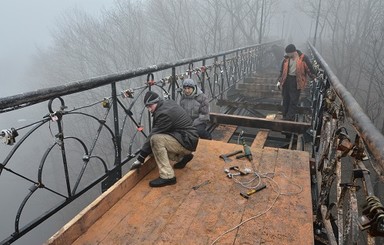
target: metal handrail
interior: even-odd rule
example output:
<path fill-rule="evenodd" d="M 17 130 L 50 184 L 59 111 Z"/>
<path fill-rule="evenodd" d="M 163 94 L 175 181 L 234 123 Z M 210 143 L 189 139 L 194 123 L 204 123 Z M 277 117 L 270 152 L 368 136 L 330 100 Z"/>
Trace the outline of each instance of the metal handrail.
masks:
<path fill-rule="evenodd" d="M 172 63 L 165 63 L 154 65 L 144 68 L 139 68 L 119 73 L 92 78 L 69 83 L 62 85 L 19 94 L 17 95 L 0 98 L 0 113 L 8 110 L 11 108 L 20 108 L 48 100 L 54 97 L 62 96 L 80 92 L 96 88 L 124 80 L 171 68 L 190 64 L 196 62 L 212 59 L 223 56 L 224 57 L 230 54 L 241 52 L 248 49 L 268 47 L 277 41 L 249 46 L 218 53 L 189 59 L 185 59 Z"/>
<path fill-rule="evenodd" d="M 373 187 L 373 180 L 365 162 L 369 162 L 381 178 L 383 174 L 384 137 L 375 127 L 352 96 L 341 83 L 313 45 L 309 44 L 318 73 L 318 77 L 312 83 L 312 118 L 313 148 L 312 155 L 314 155 L 316 172 L 312 174 L 314 192 L 314 199 L 316 219 L 315 224 L 315 234 L 322 235 L 321 229 L 325 228 L 329 244 L 374 244 L 374 237 L 384 237 L 384 208 Z M 357 134 L 353 143 L 348 134 L 348 130 L 352 131 L 352 135 Z M 333 214 L 338 216 L 334 219 L 330 218 Z M 366 155 L 368 150 L 372 158 Z M 358 185 L 360 180 L 363 188 Z M 358 198 L 358 194 L 365 199 Z M 360 189 L 364 191 L 358 193 Z"/>
<path fill-rule="evenodd" d="M 333 72 L 320 54 L 310 42 L 309 46 L 314 55 L 315 59 L 317 60 L 324 72 L 328 80 L 342 102 L 347 112 L 349 117 L 353 120 L 354 125 L 368 147 L 369 151 L 371 152 L 380 168 L 380 172 L 378 174 L 384 176 L 384 137 L 378 129 L 377 129 L 369 118 L 352 95 L 342 84 Z"/>
<path fill-rule="evenodd" d="M 52 122 L 56 123 L 58 132 L 54 137 L 56 142 L 48 148 L 42 157 L 36 180 L 32 179 L 26 179 L 33 184 L 20 206 L 15 219 L 15 231 L 8 237 L 0 240 L 0 244 L 7 244 L 12 243 L 60 210 L 90 189 L 101 182 L 104 191 L 121 177 L 122 166 L 135 157 L 137 151 L 132 150 L 132 146 L 138 132 L 146 136 L 145 132 L 140 130 L 143 114 L 145 108 L 141 108 L 140 118 L 138 121 L 132 116 L 133 106 L 142 103 L 136 103 L 137 99 L 142 97 L 147 89 L 156 86 L 175 99 L 180 87 L 181 78 L 176 73 L 176 69 L 188 65 L 188 75 L 201 73 L 201 87 L 204 88 L 206 82 L 213 89 L 205 92 L 213 101 L 219 98 L 244 77 L 259 69 L 262 63 L 261 59 L 266 48 L 279 41 L 268 43 L 253 45 L 216 54 L 182 60 L 172 63 L 165 63 L 114 74 L 102 76 L 57 86 L 24 93 L 8 97 L 0 98 L 0 114 L 19 109 L 28 107 L 41 102 L 48 101 L 49 112 L 39 124 L 35 123 L 23 127 L 23 129 L 37 124 L 34 128 L 24 134 L 23 138 L 16 142 L 12 139 L 17 136 L 17 129 L 1 131 L 0 137 L 10 137 L 9 145 L 15 144 L 4 161 L 0 162 L 0 178 L 3 171 L 7 171 L 20 177 L 22 176 L 7 166 L 10 161 L 26 138 L 36 134 L 35 129 Z M 62 97 L 68 95 L 75 94 L 104 86 L 110 85 L 110 98 L 104 98 L 106 108 L 102 115 L 95 116 L 75 110 L 66 110 L 66 106 Z M 65 200 L 57 204 L 23 227 L 19 227 L 19 220 L 26 204 L 38 188 L 44 188 L 59 196 Z M 44 164 L 53 147 L 59 147 L 62 157 L 56 162 L 63 165 L 65 178 L 66 194 L 56 192 L 45 185 L 41 178 Z M 81 115 L 91 119 L 99 126 L 90 146 L 86 146 L 85 142 L 78 137 L 69 136 L 65 135 L 61 124 L 70 115 Z M 80 162 L 83 166 L 78 178 L 71 182 L 67 169 L 66 150 L 65 145 L 67 140 L 74 140 L 83 147 L 84 155 Z M 125 106 L 120 99 L 116 86 L 116 82 L 147 75 L 147 83 L 143 86 L 136 88 L 135 97 L 130 103 L 129 107 Z M 105 128 L 110 136 L 110 140 L 114 149 L 114 160 L 113 167 L 107 168 L 107 162 L 97 155 L 92 153 L 100 134 L 101 128 Z M 96 159 L 104 169 L 100 176 L 93 176 L 89 184 L 82 189 L 78 188 L 82 177 L 90 159 Z M 134 134 L 129 136 L 130 143 L 122 146 L 123 128 L 127 128 L 125 124 L 128 118 L 132 121 L 132 126 L 137 128 Z M 169 78 L 153 81 L 153 72 L 165 71 L 171 69 Z M 52 108 L 52 100 L 60 99 L 61 104 L 60 109 L 55 112 Z M 106 119 L 110 112 L 113 119 L 110 126 L 106 125 Z M 221 81 L 216 81 L 219 71 L 227 75 L 221 77 Z M 128 155 L 123 160 L 122 151 L 128 147 Z M 201 61 L 202 67 L 193 68 L 193 64 Z M 147 122 L 146 132 L 150 127 L 150 122 Z M 91 105 L 101 105 L 99 101 Z"/>

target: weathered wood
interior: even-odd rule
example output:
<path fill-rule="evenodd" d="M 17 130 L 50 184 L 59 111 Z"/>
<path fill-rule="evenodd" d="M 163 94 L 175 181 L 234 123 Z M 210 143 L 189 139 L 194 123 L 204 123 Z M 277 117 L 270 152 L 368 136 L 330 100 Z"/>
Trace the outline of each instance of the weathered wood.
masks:
<path fill-rule="evenodd" d="M 223 124 L 227 124 L 241 126 L 259 128 L 269 129 L 275 131 L 283 131 L 297 133 L 303 133 L 310 128 L 311 125 L 309 123 L 299 122 L 286 121 L 282 120 L 271 120 L 263 118 L 248 117 L 244 116 L 230 115 L 215 113 L 210 113 L 211 121 L 214 123 Z"/>
<path fill-rule="evenodd" d="M 64 244 L 69 244 L 73 242 L 84 233 L 105 213 L 109 210 L 149 172 L 154 168 L 155 164 L 154 159 L 149 159 L 139 172 L 135 171 L 131 171 L 118 181 L 110 188 L 102 194 L 68 223 L 64 226 L 48 240 L 45 244 L 55 245 Z"/>
<path fill-rule="evenodd" d="M 212 139 L 215 140 L 225 142 L 229 142 L 230 140 L 237 128 L 237 126 L 231 125 L 227 125 L 219 124 L 212 133 Z"/>
<path fill-rule="evenodd" d="M 176 170 L 177 184 L 160 188 L 152 188 L 148 187 L 148 181 L 159 176 L 156 168 L 151 172 L 131 190 L 127 193 L 82 235 L 72 244 L 210 244 L 217 239 L 219 244 L 312 244 L 304 242 L 313 239 L 312 232 L 300 232 L 300 237 L 295 235 L 297 230 L 301 229 L 307 231 L 307 224 L 312 224 L 312 215 L 310 206 L 300 204 L 310 202 L 310 189 L 304 188 L 303 192 L 285 200 L 279 197 L 277 205 L 265 214 L 243 224 L 231 231 L 230 230 L 245 220 L 266 210 L 277 196 L 268 180 L 263 180 L 268 187 L 246 199 L 240 196 L 240 192 L 247 190 L 233 180 L 228 178 L 223 170 L 235 164 L 242 169 L 250 168 L 262 173 L 269 173 L 282 186 L 289 188 L 289 181 L 272 175 L 283 172 L 295 179 L 295 183 L 305 178 L 309 179 L 309 173 L 301 166 L 308 163 L 308 154 L 303 152 L 272 148 L 267 147 L 263 149 L 257 148 L 253 150 L 254 159 L 252 164 L 247 159 L 235 160 L 230 164 L 224 162 L 219 158 L 220 154 L 242 149 L 241 145 L 205 140 L 200 140 L 197 150 L 193 159 L 184 169 Z M 192 187 L 207 180 L 212 181 L 194 191 Z M 242 177 L 237 177 L 240 182 L 253 176 L 249 175 Z M 284 221 L 280 222 L 283 216 Z"/>
<path fill-rule="evenodd" d="M 272 100 L 271 102 L 265 101 L 260 102 L 238 101 L 222 100 L 218 100 L 217 105 L 220 106 L 231 106 L 236 108 L 253 109 L 260 109 L 270 111 L 282 111 L 282 106 L 280 100 L 279 101 L 275 101 L 275 104 Z M 303 107 L 299 106 L 298 109 L 298 113 L 310 113 L 311 108 L 309 107 Z"/>
<path fill-rule="evenodd" d="M 267 130 L 263 129 L 258 132 L 251 146 L 251 148 L 263 148 L 265 143 L 267 139 L 269 134 L 269 130 Z M 269 114 L 271 115 L 267 115 L 266 119 L 273 120 L 275 119 L 276 115 L 274 114 Z"/>

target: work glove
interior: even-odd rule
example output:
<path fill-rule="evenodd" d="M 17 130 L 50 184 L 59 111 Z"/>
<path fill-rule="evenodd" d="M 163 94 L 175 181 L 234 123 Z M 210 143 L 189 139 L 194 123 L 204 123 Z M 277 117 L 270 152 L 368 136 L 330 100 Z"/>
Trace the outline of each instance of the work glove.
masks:
<path fill-rule="evenodd" d="M 137 158 L 133 163 L 131 167 L 131 170 L 137 169 L 141 167 L 143 164 L 145 159 L 140 153 Z"/>
<path fill-rule="evenodd" d="M 281 84 L 279 80 L 276 85 L 277 89 L 280 90 L 281 88 Z"/>

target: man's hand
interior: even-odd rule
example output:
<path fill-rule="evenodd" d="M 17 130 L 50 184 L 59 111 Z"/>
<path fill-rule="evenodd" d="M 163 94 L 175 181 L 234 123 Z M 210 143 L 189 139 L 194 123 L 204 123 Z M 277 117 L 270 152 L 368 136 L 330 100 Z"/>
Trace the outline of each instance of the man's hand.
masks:
<path fill-rule="evenodd" d="M 138 159 L 134 161 L 131 167 L 131 170 L 137 169 L 141 167 L 143 164 L 145 159 L 140 153 L 137 158 Z"/>
<path fill-rule="evenodd" d="M 279 80 L 276 85 L 276 86 L 278 89 L 279 91 L 281 89 L 281 85 Z"/>
<path fill-rule="evenodd" d="M 137 160 L 135 161 L 134 161 L 132 165 L 130 170 L 132 170 L 140 168 L 143 164 L 143 163 L 138 160 Z"/>

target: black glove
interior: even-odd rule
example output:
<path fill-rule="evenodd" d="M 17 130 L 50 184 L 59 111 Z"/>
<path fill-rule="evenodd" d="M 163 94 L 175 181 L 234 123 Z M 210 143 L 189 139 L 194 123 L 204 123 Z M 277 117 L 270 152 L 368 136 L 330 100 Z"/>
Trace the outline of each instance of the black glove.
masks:
<path fill-rule="evenodd" d="M 140 153 L 137 158 L 138 159 L 134 161 L 131 167 L 131 170 L 137 169 L 141 167 L 143 165 L 145 158 L 146 157 L 143 157 Z"/>
<path fill-rule="evenodd" d="M 139 154 L 137 158 L 137 161 L 141 163 L 142 165 L 144 163 L 145 157 L 142 156 L 142 154 Z"/>

